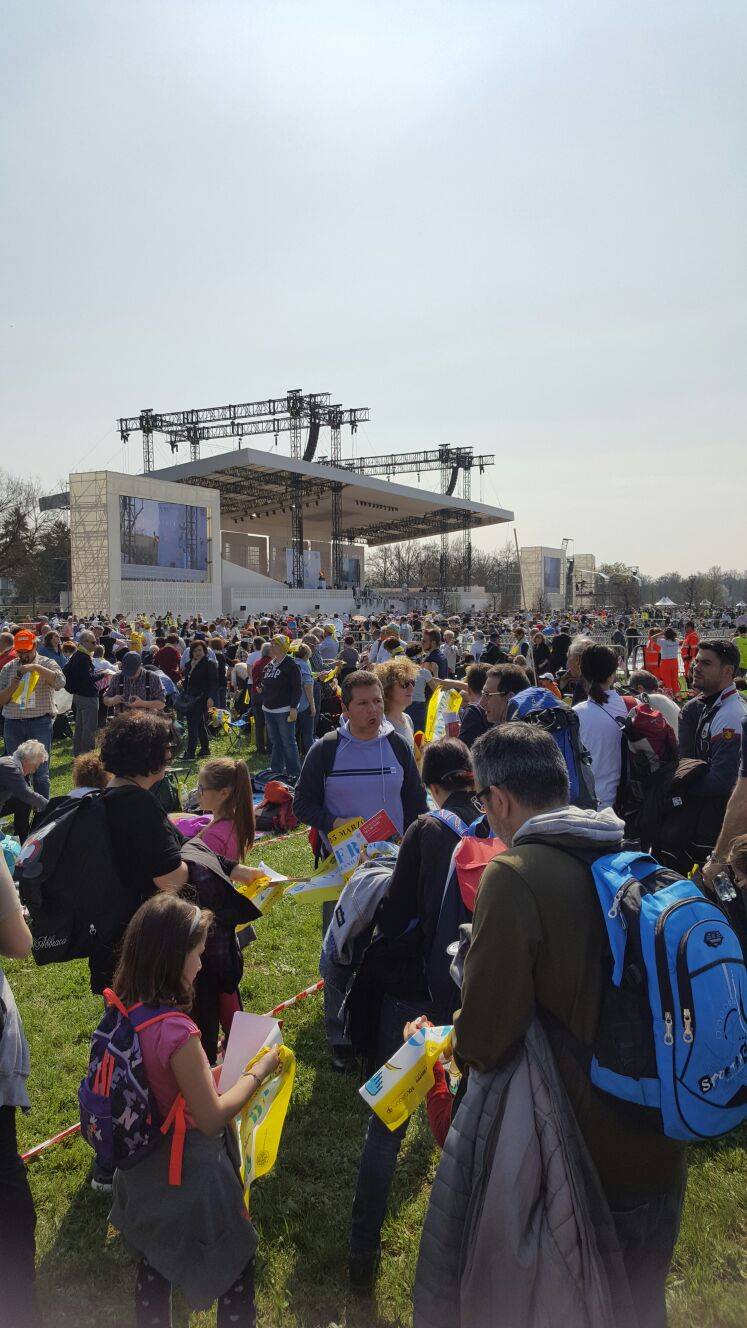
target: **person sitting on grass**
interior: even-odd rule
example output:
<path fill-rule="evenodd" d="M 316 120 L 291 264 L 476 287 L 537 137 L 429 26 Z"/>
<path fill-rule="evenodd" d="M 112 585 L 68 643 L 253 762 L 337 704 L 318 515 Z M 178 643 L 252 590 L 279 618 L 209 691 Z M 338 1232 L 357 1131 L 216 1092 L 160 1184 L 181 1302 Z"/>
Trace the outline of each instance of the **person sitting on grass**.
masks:
<path fill-rule="evenodd" d="M 277 1049 L 268 1050 L 227 1092 L 220 1095 L 201 1043 L 199 1029 L 189 1015 L 212 915 L 189 902 L 163 895 L 143 903 L 128 925 L 114 982 L 115 994 L 127 1008 L 137 1003 L 174 1009 L 172 1015 L 139 1031 L 144 1069 L 160 1115 L 165 1120 L 179 1093 L 185 1098 L 187 1127 L 180 1185 L 169 1184 L 170 1146 L 158 1148 L 129 1169 L 115 1171 L 110 1221 L 139 1256 L 135 1292 L 137 1328 L 170 1328 L 172 1286 L 177 1285 L 192 1310 L 205 1310 L 218 1300 L 218 1328 L 255 1328 L 254 1265 L 257 1237 L 246 1211 L 231 1123 L 279 1063 Z"/>

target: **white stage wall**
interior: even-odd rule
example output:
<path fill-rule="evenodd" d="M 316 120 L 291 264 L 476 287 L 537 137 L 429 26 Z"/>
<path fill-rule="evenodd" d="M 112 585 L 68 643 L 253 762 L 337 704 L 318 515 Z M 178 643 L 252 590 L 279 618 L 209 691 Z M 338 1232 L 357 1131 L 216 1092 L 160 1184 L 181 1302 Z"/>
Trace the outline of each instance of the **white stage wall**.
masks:
<path fill-rule="evenodd" d="M 221 613 L 220 498 L 217 490 L 107 471 L 72 473 L 70 479 L 71 582 L 74 611 L 83 615 L 99 612 L 109 615 L 120 612 L 131 616 L 142 611 L 155 615 L 170 610 L 176 614 L 201 613 L 210 620 Z M 200 581 L 185 580 L 182 573 L 174 569 L 174 579 L 130 579 L 122 577 L 122 554 L 120 534 L 120 496 L 128 496 L 207 509 L 207 579 Z"/>

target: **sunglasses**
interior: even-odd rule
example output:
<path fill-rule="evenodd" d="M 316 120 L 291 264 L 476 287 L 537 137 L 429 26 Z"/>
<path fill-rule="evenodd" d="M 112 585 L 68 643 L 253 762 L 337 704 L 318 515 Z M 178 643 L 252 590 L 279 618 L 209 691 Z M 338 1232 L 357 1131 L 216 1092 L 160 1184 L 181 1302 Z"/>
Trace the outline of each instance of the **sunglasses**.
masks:
<path fill-rule="evenodd" d="M 415 680 L 409 680 L 398 684 L 405 689 L 413 689 L 415 686 Z"/>

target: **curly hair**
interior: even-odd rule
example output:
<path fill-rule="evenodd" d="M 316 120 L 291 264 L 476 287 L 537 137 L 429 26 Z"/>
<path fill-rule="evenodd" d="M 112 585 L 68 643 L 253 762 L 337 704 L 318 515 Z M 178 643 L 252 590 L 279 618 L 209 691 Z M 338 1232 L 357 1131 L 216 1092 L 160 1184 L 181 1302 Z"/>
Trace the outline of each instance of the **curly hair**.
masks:
<path fill-rule="evenodd" d="M 93 750 L 79 755 L 74 759 L 72 769 L 73 787 L 78 788 L 98 788 L 103 790 L 109 782 L 109 775 L 101 760 L 100 755 Z"/>
<path fill-rule="evenodd" d="M 404 685 L 408 682 L 416 679 L 419 669 L 406 655 L 400 655 L 380 664 L 375 664 L 373 672 L 381 685 L 385 701 L 388 701 L 396 684 Z"/>
<path fill-rule="evenodd" d="M 151 775 L 165 767 L 171 754 L 174 742 L 172 726 L 169 721 L 151 712 L 140 714 L 127 714 L 118 716 L 106 727 L 101 745 L 101 760 L 106 770 L 116 777 L 134 777 Z"/>

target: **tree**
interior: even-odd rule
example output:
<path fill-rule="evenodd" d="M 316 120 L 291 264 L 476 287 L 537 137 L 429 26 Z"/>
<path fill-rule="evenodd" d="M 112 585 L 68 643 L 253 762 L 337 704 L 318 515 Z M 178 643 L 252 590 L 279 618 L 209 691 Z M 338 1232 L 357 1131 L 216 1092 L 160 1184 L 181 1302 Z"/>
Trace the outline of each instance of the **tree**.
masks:
<path fill-rule="evenodd" d="M 720 566 L 714 564 L 702 577 L 702 590 L 703 600 L 709 605 L 709 610 L 712 614 L 714 609 L 722 604 L 724 600 L 723 572 Z"/>
<path fill-rule="evenodd" d="M 695 610 L 700 602 L 702 595 L 702 579 L 700 575 L 696 573 L 691 575 L 684 579 L 683 584 L 683 593 L 685 598 L 685 602 L 689 608 Z"/>
<path fill-rule="evenodd" d="M 25 568 L 38 546 L 42 536 L 55 522 L 54 514 L 42 512 L 39 506 L 40 488 L 37 482 L 20 478 L 0 470 L 0 576 L 17 582 L 19 573 Z"/>
<path fill-rule="evenodd" d="M 35 613 L 38 603 L 58 602 L 60 593 L 67 589 L 69 572 L 70 544 L 70 532 L 66 521 L 56 518 L 41 530 L 35 543 L 28 551 L 26 560 L 14 577 L 18 603 L 30 604 Z"/>
<path fill-rule="evenodd" d="M 641 604 L 641 579 L 637 568 L 619 562 L 603 564 L 599 570 L 609 578 L 596 593 L 598 601 L 614 609 L 629 612 Z"/>

